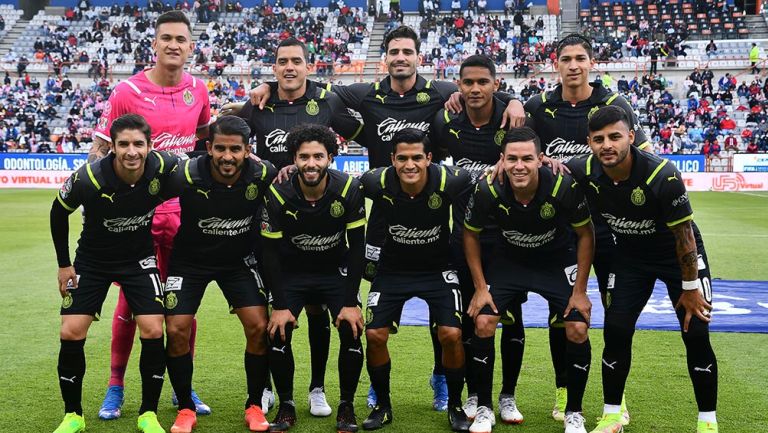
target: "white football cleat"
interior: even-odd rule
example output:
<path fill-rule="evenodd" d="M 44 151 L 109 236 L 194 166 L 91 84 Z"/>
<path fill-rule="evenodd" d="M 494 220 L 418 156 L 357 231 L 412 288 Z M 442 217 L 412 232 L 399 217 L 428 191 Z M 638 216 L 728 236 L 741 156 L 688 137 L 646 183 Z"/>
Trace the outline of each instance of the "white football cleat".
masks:
<path fill-rule="evenodd" d="M 328 405 L 325 394 L 323 388 L 317 387 L 312 390 L 309 395 L 308 400 L 309 400 L 310 412 L 313 416 L 320 417 L 326 417 L 332 414 L 332 408 Z"/>
<path fill-rule="evenodd" d="M 509 424 L 521 424 L 524 419 L 517 407 L 514 395 L 504 394 L 499 394 L 499 411 L 502 422 Z"/>

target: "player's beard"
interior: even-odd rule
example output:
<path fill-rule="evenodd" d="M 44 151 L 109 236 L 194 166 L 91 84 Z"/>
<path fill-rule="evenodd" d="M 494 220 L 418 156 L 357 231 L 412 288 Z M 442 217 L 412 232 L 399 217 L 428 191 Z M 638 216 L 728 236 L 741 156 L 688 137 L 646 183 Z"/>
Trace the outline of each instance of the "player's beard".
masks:
<path fill-rule="evenodd" d="M 397 66 L 405 66 L 405 70 L 399 72 L 395 72 L 395 64 L 393 63 L 389 69 L 389 74 L 393 79 L 400 80 L 406 80 L 410 78 L 416 74 L 416 69 L 413 65 L 409 64 L 405 65 L 401 64 Z"/>
<path fill-rule="evenodd" d="M 607 163 L 602 160 L 598 154 L 598 156 L 602 165 L 606 167 L 611 168 L 615 167 L 621 164 L 627 157 L 629 153 L 629 145 L 622 150 L 616 150 L 616 155 L 615 160 Z"/>
<path fill-rule="evenodd" d="M 234 163 L 225 165 L 222 160 L 217 160 L 219 161 L 215 161 L 214 165 L 220 176 L 227 179 L 230 179 L 237 176 L 242 170 L 245 161 L 242 161 L 238 164 L 236 160 Z M 234 168 L 234 172 L 225 172 L 224 169 L 225 166 Z"/>
<path fill-rule="evenodd" d="M 299 175 L 302 181 L 306 186 L 310 187 L 314 187 L 320 184 L 324 178 L 327 174 L 328 167 L 324 167 L 319 169 L 318 170 L 318 174 L 317 179 L 313 181 L 309 181 L 305 176 L 305 170 L 303 169 L 299 171 Z"/>

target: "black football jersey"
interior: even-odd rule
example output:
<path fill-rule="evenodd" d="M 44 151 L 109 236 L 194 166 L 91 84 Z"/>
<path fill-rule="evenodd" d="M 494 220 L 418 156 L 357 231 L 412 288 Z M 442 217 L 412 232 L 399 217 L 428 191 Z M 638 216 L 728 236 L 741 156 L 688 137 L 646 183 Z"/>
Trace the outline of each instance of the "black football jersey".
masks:
<path fill-rule="evenodd" d="M 364 186 L 365 195 L 373 201 L 373 206 L 384 215 L 386 223 L 386 235 L 379 262 L 379 272 L 405 273 L 447 271 L 450 261 L 449 247 L 451 208 L 456 203 L 466 202 L 471 191 L 472 182 L 469 172 L 462 169 L 431 164 L 428 168 L 428 182 L 423 191 L 415 197 L 411 197 L 402 191 L 395 169 L 391 167 L 374 169 L 364 174 L 361 179 Z"/>
<path fill-rule="evenodd" d="M 280 255 L 283 268 L 285 272 L 328 272 L 344 266 L 343 260 L 347 251 L 346 230 L 365 225 L 365 199 L 361 182 L 344 172 L 328 169 L 328 183 L 325 193 L 321 199 L 316 202 L 309 202 L 302 195 L 298 173 L 294 173 L 289 180 L 269 187 L 270 191 L 264 197 L 265 202 L 261 225 L 261 236 L 273 239 L 282 239 Z"/>
<path fill-rule="evenodd" d="M 67 179 L 57 194 L 57 200 L 69 213 L 74 211 L 82 204 L 84 208 L 83 228 L 76 252 L 77 259 L 100 263 L 117 263 L 134 262 L 145 258 L 154 254 L 151 228 L 155 207 L 163 201 L 162 192 L 169 182 L 170 175 L 177 165 L 177 157 L 166 152 L 150 151 L 147 157 L 143 176 L 135 185 L 128 185 L 118 178 L 113 167 L 115 156 L 112 152 L 102 159 L 82 166 Z"/>
<path fill-rule="evenodd" d="M 241 262 L 251 251 L 251 238 L 256 225 L 257 212 L 263 201 L 263 197 L 276 173 L 275 167 L 267 161 L 255 162 L 248 157 L 237 181 L 232 185 L 224 185 L 213 180 L 211 173 L 211 156 L 205 155 L 181 163 L 169 182 L 167 197 L 179 196 L 181 208 L 181 225 L 174 239 L 172 259 L 195 264 L 232 266 Z"/>

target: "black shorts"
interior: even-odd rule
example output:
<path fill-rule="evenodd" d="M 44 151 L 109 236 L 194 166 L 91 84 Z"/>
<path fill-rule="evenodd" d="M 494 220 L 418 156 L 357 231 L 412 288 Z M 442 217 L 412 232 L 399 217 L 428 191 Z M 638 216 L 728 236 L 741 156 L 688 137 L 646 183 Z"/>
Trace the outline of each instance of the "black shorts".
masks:
<path fill-rule="evenodd" d="M 609 311 L 623 313 L 640 314 L 653 293 L 655 282 L 658 279 L 665 283 L 672 306 L 676 305 L 682 291 L 682 277 L 681 270 L 676 258 L 671 257 L 665 260 L 652 261 L 637 257 L 628 257 L 624 255 L 616 255 L 607 288 L 606 307 Z M 711 275 L 706 251 L 702 243 L 697 242 L 698 264 L 698 278 L 701 284 L 703 295 L 706 301 L 711 304 L 712 300 L 712 292 Z"/>
<path fill-rule="evenodd" d="M 155 256 L 152 255 L 134 263 L 127 263 L 122 265 L 91 263 L 82 263 L 76 259 L 74 265 L 78 281 L 78 287 L 69 289 L 70 293 L 62 302 L 60 315 L 93 315 L 98 321 L 103 303 L 107 295 L 110 285 L 114 282 L 120 284 L 133 315 L 164 314 L 163 303 L 163 291 Z"/>
<path fill-rule="evenodd" d="M 231 312 L 239 308 L 255 306 L 266 306 L 268 295 L 257 268 L 256 262 L 251 255 L 244 259 L 242 264 L 229 267 L 212 267 L 203 264 L 174 261 L 170 263 L 169 274 L 165 287 L 165 315 L 192 315 L 196 314 L 208 284 L 213 281 L 217 283 L 229 304 Z"/>
<path fill-rule="evenodd" d="M 547 300 L 551 308 L 555 313 L 555 321 L 586 321 L 580 312 L 574 310 L 566 317 L 562 317 L 571 297 L 576 277 L 576 258 L 574 253 L 560 258 L 549 257 L 545 260 L 524 260 L 508 258 L 504 256 L 498 256 L 491 265 L 486 278 L 489 285 L 491 295 L 499 313 L 505 313 L 514 302 L 519 302 L 520 296 L 530 291 L 537 293 Z M 481 314 L 496 315 L 488 305 L 481 310 Z"/>
<path fill-rule="evenodd" d="M 288 307 L 294 317 L 298 317 L 303 308 L 307 305 L 319 305 L 329 310 L 333 319 L 337 316 L 343 307 L 346 287 L 346 272 L 343 268 L 331 273 L 284 273 L 283 288 Z M 360 301 L 358 293 L 358 306 Z"/>
<path fill-rule="evenodd" d="M 366 304 L 366 327 L 372 329 L 390 327 L 399 321 L 403 306 L 407 300 L 416 297 L 423 299 L 428 304 L 430 315 L 439 326 L 461 327 L 462 314 L 464 310 L 457 272 L 449 270 L 442 272 L 436 272 L 405 274 L 386 273 L 377 275 L 372 285 Z"/>

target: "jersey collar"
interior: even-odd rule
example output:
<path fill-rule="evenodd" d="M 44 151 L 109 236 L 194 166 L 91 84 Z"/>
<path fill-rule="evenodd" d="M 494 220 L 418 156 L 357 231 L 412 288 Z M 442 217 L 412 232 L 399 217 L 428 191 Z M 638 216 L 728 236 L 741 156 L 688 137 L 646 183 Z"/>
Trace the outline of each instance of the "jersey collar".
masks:
<path fill-rule="evenodd" d="M 414 86 L 404 94 L 407 94 L 424 90 L 426 88 L 428 81 L 419 74 L 416 74 L 416 81 Z M 392 77 L 388 76 L 380 81 L 379 88 L 381 92 L 388 94 L 395 94 L 399 95 L 399 93 L 393 91 L 391 85 L 391 78 Z"/>
<path fill-rule="evenodd" d="M 646 182 L 643 176 L 646 171 L 647 165 L 647 161 L 644 157 L 643 152 L 638 149 L 634 146 L 630 146 L 630 153 L 632 156 L 632 165 L 629 178 L 625 181 L 621 182 L 629 182 L 633 184 Z M 589 160 L 591 164 L 591 168 L 592 176 L 599 179 L 602 178 L 606 183 L 613 184 L 613 180 L 605 172 L 598 158 L 593 156 Z"/>
<path fill-rule="evenodd" d="M 438 165 L 432 162 L 427 168 L 428 179 L 424 188 L 415 198 L 430 194 L 438 189 L 440 180 L 440 169 Z M 387 177 L 385 185 L 385 190 L 396 195 L 398 194 L 407 195 L 401 190 L 399 178 L 394 167 L 390 166 L 387 171 Z"/>
<path fill-rule="evenodd" d="M 296 105 L 296 103 L 308 101 L 316 92 L 316 88 L 315 83 L 309 80 L 306 80 L 306 86 L 305 93 L 301 96 L 293 101 L 292 100 L 293 104 L 291 104 L 286 100 L 280 100 L 278 93 L 277 88 L 271 94 L 268 102 L 274 105 Z"/>
<path fill-rule="evenodd" d="M 216 182 L 213 178 L 211 172 L 211 161 L 212 157 L 210 155 L 206 155 L 198 158 L 198 171 L 203 182 L 208 186 L 219 186 L 224 189 L 228 189 L 227 185 Z M 246 158 L 244 167 L 238 179 L 232 186 L 244 185 L 246 183 L 246 179 L 251 179 L 253 176 L 255 162 L 250 158 Z"/>
<path fill-rule="evenodd" d="M 117 175 L 114 169 L 114 162 L 116 155 L 111 152 L 99 161 L 100 169 L 108 185 L 115 190 L 128 189 L 131 187 L 120 179 Z M 151 150 L 147 155 L 145 162 L 144 174 L 134 186 L 143 182 L 151 180 L 154 175 L 158 165 L 157 157 L 156 157 Z"/>
<path fill-rule="evenodd" d="M 592 87 L 592 92 L 590 97 L 587 101 L 592 105 L 599 104 L 610 91 L 606 89 L 600 84 L 592 82 L 588 84 Z M 553 103 L 565 103 L 570 105 L 570 102 L 562 100 L 562 84 L 558 84 L 554 90 L 546 98 Z M 586 101 L 579 101 L 577 105 L 584 103 Z"/>
<path fill-rule="evenodd" d="M 480 127 L 482 128 L 487 127 L 491 127 L 495 129 L 499 127 L 501 123 L 505 109 L 506 109 L 506 104 L 494 96 L 492 99 L 493 106 L 494 108 L 490 122 L 487 124 Z M 467 113 L 465 102 L 462 101 L 462 105 L 464 108 L 461 113 L 459 113 L 457 118 L 458 122 L 474 127 L 471 122 L 471 121 L 466 113 Z"/>
<path fill-rule="evenodd" d="M 514 192 L 511 187 L 511 182 L 505 173 L 505 181 L 502 189 L 507 201 L 518 205 L 525 208 L 531 208 L 533 204 L 545 202 L 548 195 L 552 192 L 554 181 L 554 175 L 549 167 L 543 166 L 538 169 L 538 183 L 537 190 L 532 200 L 525 207 L 515 199 Z"/>

